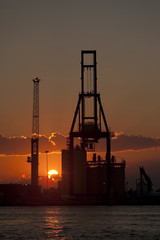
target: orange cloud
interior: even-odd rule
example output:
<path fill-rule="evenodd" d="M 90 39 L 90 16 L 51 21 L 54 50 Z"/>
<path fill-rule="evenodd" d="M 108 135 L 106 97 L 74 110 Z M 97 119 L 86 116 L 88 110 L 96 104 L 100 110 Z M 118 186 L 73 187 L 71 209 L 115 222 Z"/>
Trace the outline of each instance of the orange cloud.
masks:
<path fill-rule="evenodd" d="M 56 150 L 60 150 L 64 148 L 66 145 L 66 141 L 67 137 L 62 134 L 58 132 L 54 133 L 53 132 L 49 138 L 49 141 L 53 143 L 55 147 Z"/>
<path fill-rule="evenodd" d="M 156 138 L 144 137 L 140 135 L 139 136 L 129 135 L 131 136 L 123 134 L 123 132 L 118 132 L 120 133 L 115 133 L 115 137 L 113 138 L 112 139 L 111 149 L 113 152 L 120 151 L 124 152 L 125 151 L 139 151 L 147 149 L 152 149 L 159 148 L 160 146 L 160 138 L 158 137 Z M 31 141 L 29 137 L 19 136 L 21 137 L 15 136 L 17 137 L 6 137 L 2 135 L 0 135 L 0 156 L 10 155 L 17 156 L 26 156 L 30 154 L 31 152 Z M 57 151 L 59 152 L 66 147 L 66 139 L 67 137 L 60 133 L 56 132 L 57 133 L 53 133 L 48 137 L 44 135 L 40 135 L 39 140 L 39 153 L 44 153 L 47 149 L 49 152 L 53 152 Z M 101 152 L 105 151 L 105 142 L 104 140 L 100 140 L 100 141 L 96 148 L 97 151 Z"/>

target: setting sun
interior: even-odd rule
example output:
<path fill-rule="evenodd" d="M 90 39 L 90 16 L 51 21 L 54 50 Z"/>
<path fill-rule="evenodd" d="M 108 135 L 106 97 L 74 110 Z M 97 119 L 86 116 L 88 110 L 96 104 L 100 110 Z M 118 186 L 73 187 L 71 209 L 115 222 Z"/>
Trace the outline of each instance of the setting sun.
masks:
<path fill-rule="evenodd" d="M 54 170 L 50 170 L 48 173 L 48 178 L 51 178 L 52 175 L 58 175 L 58 171 Z"/>

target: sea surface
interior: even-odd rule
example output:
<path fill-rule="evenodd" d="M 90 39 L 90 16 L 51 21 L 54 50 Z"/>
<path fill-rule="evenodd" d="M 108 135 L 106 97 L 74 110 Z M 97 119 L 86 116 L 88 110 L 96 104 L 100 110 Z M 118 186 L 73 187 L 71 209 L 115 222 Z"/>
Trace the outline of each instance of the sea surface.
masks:
<path fill-rule="evenodd" d="M 34 240 L 43 239 L 117 239 L 130 240 L 128 239 L 160 240 L 160 206 L 82 206 L 78 207 L 76 206 L 70 207 L 63 206 L 59 207 L 0 207 L 0 239 L 20 239 L 36 239 Z"/>

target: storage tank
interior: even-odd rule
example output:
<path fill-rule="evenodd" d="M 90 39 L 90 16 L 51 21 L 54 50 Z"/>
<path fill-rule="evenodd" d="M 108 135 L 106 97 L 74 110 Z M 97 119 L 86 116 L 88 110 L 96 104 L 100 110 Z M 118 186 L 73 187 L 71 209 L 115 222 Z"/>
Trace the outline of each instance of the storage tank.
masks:
<path fill-rule="evenodd" d="M 87 180 L 86 157 L 86 151 L 79 149 L 74 149 L 73 152 L 73 191 L 74 195 L 77 194 L 86 194 L 86 184 Z M 70 155 L 70 151 L 68 150 L 62 150 L 62 191 L 63 195 L 70 195 L 70 189 L 71 173 Z"/>

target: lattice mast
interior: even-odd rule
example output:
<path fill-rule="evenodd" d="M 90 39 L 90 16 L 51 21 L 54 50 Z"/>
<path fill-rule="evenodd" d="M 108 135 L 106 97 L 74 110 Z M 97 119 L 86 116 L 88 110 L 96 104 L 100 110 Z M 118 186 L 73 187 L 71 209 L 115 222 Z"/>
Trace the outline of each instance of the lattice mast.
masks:
<path fill-rule="evenodd" d="M 33 85 L 34 83 L 33 90 L 33 114 L 32 131 L 31 148 L 31 185 L 36 186 L 38 186 L 38 167 L 39 149 L 39 84 L 40 80 L 37 76 L 37 78 L 33 79 Z"/>

